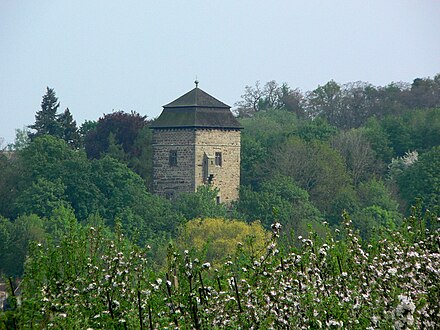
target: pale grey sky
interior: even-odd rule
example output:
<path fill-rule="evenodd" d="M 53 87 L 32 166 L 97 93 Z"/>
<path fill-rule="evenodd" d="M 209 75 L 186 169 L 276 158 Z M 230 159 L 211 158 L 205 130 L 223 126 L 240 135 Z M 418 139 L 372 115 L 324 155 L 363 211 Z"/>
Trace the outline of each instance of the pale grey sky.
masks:
<path fill-rule="evenodd" d="M 323 1 L 307 0 L 300 1 L 218 0 L 143 1 L 83 0 L 0 0 L 0 136 L 8 142 L 13 142 L 16 129 L 33 123 L 47 86 L 54 88 L 61 103 L 60 111 L 68 107 L 79 125 L 85 120 L 96 120 L 101 116 L 114 110 L 135 111 L 150 118 L 158 116 L 163 106 L 194 87 L 193 81 L 197 75 L 202 89 L 231 106 L 240 99 L 246 85 L 274 80 L 305 91 L 314 89 L 332 79 L 340 83 L 363 81 L 382 86 L 394 81 L 412 82 L 414 78 L 431 77 L 440 72 L 440 1 L 416 0 Z"/>

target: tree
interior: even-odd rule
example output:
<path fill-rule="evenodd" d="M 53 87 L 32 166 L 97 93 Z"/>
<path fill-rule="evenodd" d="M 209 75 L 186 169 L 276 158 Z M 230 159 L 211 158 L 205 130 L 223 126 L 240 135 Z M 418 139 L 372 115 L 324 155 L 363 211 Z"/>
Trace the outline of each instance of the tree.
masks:
<path fill-rule="evenodd" d="M 248 187 L 242 187 L 240 191 L 240 198 L 235 207 L 237 212 L 248 221 L 260 220 L 265 229 L 270 229 L 272 224 L 276 222 L 282 223 L 283 231 L 289 235 L 293 233 L 296 235 L 303 235 L 307 234 L 309 225 L 313 226 L 315 229 L 319 229 L 322 220 L 322 215 L 309 199 L 309 195 L 305 190 L 300 188 L 291 177 L 278 175 L 273 178 L 264 180 L 258 189 L 253 190 Z"/>
<path fill-rule="evenodd" d="M 352 212 L 353 225 L 360 231 L 361 238 L 370 241 L 375 238 L 380 231 L 387 230 L 395 230 L 401 225 L 402 219 L 402 215 L 398 212 L 399 204 L 393 197 L 390 190 L 387 187 L 384 182 L 376 179 L 372 179 L 369 181 L 363 182 L 358 185 L 357 190 L 358 201 L 359 201 L 358 209 Z"/>
<path fill-rule="evenodd" d="M 32 242 L 45 242 L 46 236 L 44 229 L 44 222 L 41 218 L 34 214 L 30 215 L 23 215 L 19 217 L 13 222 L 7 223 L 8 220 L 3 219 L 1 225 L 3 228 L 0 230 L 7 235 L 8 240 L 8 244 L 5 248 L 7 252 L 3 255 L 5 261 L 1 263 L 0 268 L 1 271 L 10 276 L 22 276 L 25 258 L 28 254 L 29 246 Z"/>
<path fill-rule="evenodd" d="M 34 124 L 29 126 L 29 128 L 34 130 L 37 132 L 29 132 L 28 135 L 31 140 L 44 135 L 50 135 L 64 140 L 70 146 L 74 149 L 80 148 L 81 142 L 79 132 L 76 123 L 73 119 L 71 112 L 68 107 L 61 115 L 57 113 L 60 104 L 54 90 L 48 87 L 41 103 L 41 110 L 37 112 L 36 117 L 35 115 L 36 120 Z"/>
<path fill-rule="evenodd" d="M 267 154 L 267 150 L 262 144 L 260 140 L 254 137 L 249 134 L 243 133 L 241 139 L 241 148 L 240 171 L 240 176 L 241 174 L 240 182 L 242 186 L 250 185 L 255 187 L 262 178 L 262 173 L 261 166 L 266 154 Z"/>
<path fill-rule="evenodd" d="M 398 229 L 401 222 L 401 215 L 394 211 L 385 210 L 379 206 L 369 206 L 364 208 L 353 214 L 352 218 L 353 220 L 353 224 L 358 231 L 362 239 L 366 241 L 371 242 L 379 236 L 379 233 L 388 230 L 394 231 Z"/>
<path fill-rule="evenodd" d="M 414 205 L 418 197 L 422 200 L 425 207 L 440 215 L 440 146 L 437 146 L 424 153 L 419 156 L 418 160 L 406 168 L 397 179 L 402 196 L 409 205 Z"/>
<path fill-rule="evenodd" d="M 8 145 L 8 150 L 11 151 L 17 151 L 21 150 L 26 147 L 29 143 L 30 142 L 29 135 L 30 133 L 28 128 L 24 127 L 23 129 L 15 129 L 15 142 Z"/>
<path fill-rule="evenodd" d="M 55 208 L 68 205 L 65 195 L 65 190 L 66 188 L 60 178 L 53 181 L 49 181 L 43 178 L 37 178 L 30 186 L 22 191 L 15 201 L 15 205 L 16 213 L 20 215 L 23 214 L 36 214 L 42 217 L 48 217 Z"/>
<path fill-rule="evenodd" d="M 97 123 L 97 121 L 87 120 L 85 120 L 81 125 L 79 129 L 79 133 L 81 137 L 82 142 L 84 142 L 86 136 L 91 132 L 96 129 Z"/>
<path fill-rule="evenodd" d="M 273 80 L 266 83 L 262 88 L 258 80 L 253 87 L 248 85 L 245 88 L 245 93 L 241 96 L 242 100 L 235 103 L 236 108 L 235 111 L 239 117 L 253 117 L 257 112 L 272 110 L 285 110 L 294 113 L 299 117 L 304 117 L 304 97 L 299 89 L 291 90 L 289 86 L 285 83 L 280 86 L 276 81 Z"/>
<path fill-rule="evenodd" d="M 391 145 L 391 142 L 385 129 L 377 118 L 370 118 L 367 122 L 363 127 L 364 134 L 368 140 L 372 148 L 376 154 L 385 164 L 389 163 L 394 155 L 394 151 Z"/>
<path fill-rule="evenodd" d="M 131 156 L 138 155 L 139 151 L 135 147 L 135 141 L 141 129 L 147 125 L 146 117 L 135 112 L 127 113 L 122 111 L 118 111 L 102 116 L 98 121 L 95 129 L 88 132 L 85 138 L 85 148 L 89 158 L 99 158 L 108 151 L 109 145 L 109 138 L 110 134 L 113 134 L 116 143 L 122 145 L 124 152 Z"/>
<path fill-rule="evenodd" d="M 326 119 L 332 125 L 337 126 L 341 111 L 341 86 L 332 80 L 322 86 L 319 86 L 314 90 L 308 93 L 307 94 L 307 110 L 308 114 L 311 118 L 315 118 L 320 116 Z"/>
<path fill-rule="evenodd" d="M 257 221 L 250 224 L 236 220 L 227 220 L 219 218 L 207 218 L 205 219 L 195 219 L 190 221 L 183 225 L 176 240 L 178 246 L 182 249 L 193 249 L 200 253 L 201 257 L 205 260 L 215 264 L 217 266 L 228 256 L 235 254 L 237 247 L 241 244 L 243 249 L 247 251 L 248 255 L 257 256 L 264 250 L 270 236 Z"/>
<path fill-rule="evenodd" d="M 305 105 L 306 102 L 305 97 L 302 92 L 298 89 L 291 89 L 285 82 L 281 87 L 281 100 L 283 107 L 286 111 L 294 113 L 298 118 L 306 118 Z"/>
<path fill-rule="evenodd" d="M 363 125 L 372 116 L 378 115 L 379 107 L 378 91 L 373 85 L 363 82 L 354 82 L 354 83 L 343 84 L 341 91 L 341 112 L 337 122 L 337 126 L 344 129 L 357 128 Z"/>
<path fill-rule="evenodd" d="M 71 113 L 68 107 L 64 112 L 58 116 L 58 121 L 61 127 L 62 132 L 61 133 L 61 138 L 70 146 L 74 149 L 78 149 L 81 145 L 81 141 L 79 131 L 75 121 L 74 121 Z"/>
<path fill-rule="evenodd" d="M 357 189 L 357 193 L 359 197 L 360 207 L 365 208 L 371 206 L 378 206 L 384 210 L 394 212 L 398 212 L 399 204 L 393 197 L 391 192 L 384 182 L 380 180 L 374 178 L 368 181 L 360 183 Z"/>
<path fill-rule="evenodd" d="M 440 106 L 440 74 L 437 74 L 433 79 L 429 78 L 416 78 L 411 85 L 410 90 L 406 93 L 406 97 L 404 100 L 409 107 L 414 108 L 432 108 Z"/>
<path fill-rule="evenodd" d="M 266 112 L 260 112 L 256 114 L 251 118 L 242 118 L 240 122 L 244 128 L 241 139 L 242 143 L 241 152 L 241 181 L 242 185 L 251 184 L 254 188 L 268 173 L 265 164 L 267 161 L 269 150 L 272 150 L 284 142 L 287 137 L 292 135 L 296 135 L 298 131 L 298 126 L 302 126 L 302 121 L 298 120 L 295 114 L 280 110 L 274 110 Z"/>
<path fill-rule="evenodd" d="M 303 120 L 299 122 L 298 132 L 298 136 L 302 139 L 308 142 L 315 140 L 323 141 L 324 142 L 330 140 L 330 138 L 334 136 L 338 133 L 338 129 L 334 126 L 330 125 L 324 118 L 319 117 L 312 120 Z"/>
<path fill-rule="evenodd" d="M 381 121 L 381 125 L 384 129 L 387 134 L 388 138 L 396 156 L 402 156 L 409 150 L 414 150 L 415 148 L 414 142 L 411 134 L 412 129 L 409 124 L 407 120 L 402 116 L 388 116 Z"/>
<path fill-rule="evenodd" d="M 152 182 L 153 162 L 152 137 L 152 128 L 151 130 L 148 124 L 139 131 L 137 136 L 134 142 L 133 149 L 136 150 L 136 155 L 128 159 L 128 166 L 143 178 L 146 186 L 151 191 Z"/>
<path fill-rule="evenodd" d="M 120 111 L 104 115 L 104 116 L 97 121 L 95 128 L 93 123 L 88 123 L 83 127 L 83 131 L 87 131 L 85 138 L 85 149 L 89 158 L 94 159 L 98 159 L 108 154 L 123 162 L 142 177 L 147 186 L 151 186 L 152 176 L 152 134 L 145 116 L 142 116 L 135 112 L 127 113 Z"/>
<path fill-rule="evenodd" d="M 427 151 L 433 147 L 440 145 L 440 107 L 435 109 L 420 109 L 411 111 L 404 114 L 403 118 L 410 131 L 411 143 L 413 148 L 421 152 Z"/>
<path fill-rule="evenodd" d="M 60 137 L 62 129 L 58 120 L 57 119 L 57 111 L 60 105 L 56 96 L 55 90 L 48 87 L 47 86 L 46 93 L 43 97 L 41 104 L 41 110 L 36 113 L 35 119 L 35 123 L 28 127 L 36 131 L 35 133 L 30 133 L 29 137 L 33 140 L 34 139 L 39 136 L 46 135 L 51 135 L 55 136 Z"/>
<path fill-rule="evenodd" d="M 2 261 L 0 264 L 0 274 L 8 273 L 7 269 L 9 265 L 8 265 L 7 261 L 10 248 L 12 244 L 11 239 L 11 231 L 12 223 L 7 219 L 1 216 L 0 217 L 0 254 Z"/>
<path fill-rule="evenodd" d="M 174 209 L 178 212 L 182 213 L 185 219 L 190 220 L 197 218 L 203 218 L 226 217 L 227 213 L 227 210 L 225 206 L 216 202 L 216 197 L 218 194 L 218 189 L 213 189 L 209 186 L 203 186 L 198 187 L 196 193 L 181 193 L 173 203 Z"/>
<path fill-rule="evenodd" d="M 320 141 L 305 142 L 296 137 L 292 137 L 287 140 L 277 148 L 273 149 L 266 165 L 268 172 L 274 174 L 278 173 L 283 175 L 292 177 L 298 185 L 309 193 L 311 199 L 320 210 L 324 212 L 328 211 L 335 196 L 347 186 L 350 184 L 349 176 L 347 172 L 343 159 L 339 153 L 327 144 Z"/>
<path fill-rule="evenodd" d="M 353 185 L 358 185 L 360 182 L 368 179 L 378 172 L 376 156 L 362 130 L 356 129 L 358 130 L 352 129 L 352 130 L 341 133 L 333 138 L 331 142 L 332 147 L 339 151 L 344 158 L 347 169 L 352 179 Z"/>

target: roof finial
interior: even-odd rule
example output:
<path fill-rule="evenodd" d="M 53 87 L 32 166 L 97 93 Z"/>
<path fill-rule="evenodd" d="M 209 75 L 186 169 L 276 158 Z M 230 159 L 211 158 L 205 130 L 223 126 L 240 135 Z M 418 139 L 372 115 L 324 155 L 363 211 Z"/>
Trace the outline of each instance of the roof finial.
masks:
<path fill-rule="evenodd" d="M 198 88 L 199 80 L 198 82 L 197 77 L 196 75 L 196 80 L 194 82 L 196 86 L 196 88 Z"/>

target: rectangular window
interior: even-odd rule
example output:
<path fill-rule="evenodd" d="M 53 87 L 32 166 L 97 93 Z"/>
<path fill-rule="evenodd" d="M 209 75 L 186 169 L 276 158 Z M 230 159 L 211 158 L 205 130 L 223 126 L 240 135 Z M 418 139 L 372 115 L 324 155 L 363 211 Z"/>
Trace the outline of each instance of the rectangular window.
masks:
<path fill-rule="evenodd" d="M 218 166 L 222 166 L 222 153 L 220 152 L 215 152 L 215 165 Z"/>
<path fill-rule="evenodd" d="M 169 155 L 169 166 L 177 166 L 177 150 L 170 150 Z"/>

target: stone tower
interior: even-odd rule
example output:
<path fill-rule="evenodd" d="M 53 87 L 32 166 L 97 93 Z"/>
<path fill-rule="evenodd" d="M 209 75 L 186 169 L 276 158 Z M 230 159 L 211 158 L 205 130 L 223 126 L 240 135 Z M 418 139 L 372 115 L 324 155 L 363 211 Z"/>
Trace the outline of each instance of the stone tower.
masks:
<path fill-rule="evenodd" d="M 237 200 L 240 181 L 240 124 L 232 114 L 229 106 L 216 99 L 199 88 L 197 81 L 195 88 L 172 102 L 164 106 L 161 114 L 154 122 L 152 126 L 153 132 L 153 189 L 155 193 L 171 199 L 181 192 L 195 192 L 200 185 L 211 185 L 219 189 L 216 202 L 227 203 Z"/>

